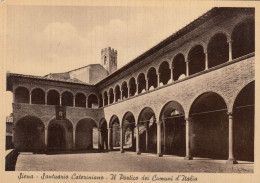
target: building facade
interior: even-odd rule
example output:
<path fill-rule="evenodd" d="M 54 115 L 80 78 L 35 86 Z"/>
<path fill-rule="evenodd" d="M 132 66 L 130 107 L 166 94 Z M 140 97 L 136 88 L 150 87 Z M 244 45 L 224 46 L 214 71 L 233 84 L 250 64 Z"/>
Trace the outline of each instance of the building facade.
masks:
<path fill-rule="evenodd" d="M 7 91 L 13 92 L 13 139 L 15 148 L 20 151 L 44 152 L 54 150 L 65 150 L 69 151 L 78 150 L 95 149 L 93 141 L 97 140 L 97 148 L 103 150 L 136 151 L 137 155 L 143 152 L 155 153 L 159 156 L 166 154 L 181 156 L 190 161 L 193 157 L 202 157 L 218 159 L 225 159 L 230 163 L 236 163 L 236 160 L 254 161 L 254 140 L 255 46 L 255 19 L 254 8 L 214 8 L 203 15 L 121 68 L 117 70 L 117 51 L 110 48 L 102 49 L 101 54 L 101 63 L 98 67 L 88 66 L 64 73 L 35 76 L 7 73 Z"/>

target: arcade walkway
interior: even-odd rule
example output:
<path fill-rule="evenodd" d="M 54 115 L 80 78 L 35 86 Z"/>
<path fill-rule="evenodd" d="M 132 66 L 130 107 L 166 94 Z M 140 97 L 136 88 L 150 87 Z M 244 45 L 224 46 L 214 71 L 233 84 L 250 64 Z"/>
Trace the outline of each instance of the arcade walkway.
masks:
<path fill-rule="evenodd" d="M 198 159 L 198 158 L 191 161 L 183 160 L 183 157 L 173 157 L 171 156 L 157 157 L 153 154 L 147 154 L 137 155 L 132 152 L 127 152 L 122 154 L 118 152 L 111 152 L 107 153 L 98 153 L 76 154 L 67 154 L 51 155 L 37 154 L 21 153 L 18 158 L 16 166 L 16 171 L 79 171 L 114 172 L 229 172 L 227 173 L 233 172 L 248 173 L 253 172 L 254 166 L 252 162 L 240 162 L 236 165 L 229 165 L 225 164 L 225 160 L 220 160 Z"/>

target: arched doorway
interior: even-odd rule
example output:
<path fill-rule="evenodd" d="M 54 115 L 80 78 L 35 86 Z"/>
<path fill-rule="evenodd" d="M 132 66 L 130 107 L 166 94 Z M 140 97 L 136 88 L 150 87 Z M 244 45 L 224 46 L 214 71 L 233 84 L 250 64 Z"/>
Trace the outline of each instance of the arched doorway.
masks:
<path fill-rule="evenodd" d="M 48 143 L 48 150 L 50 151 L 54 151 L 71 150 L 73 147 L 73 128 L 72 123 L 68 120 L 57 120 L 55 119 L 51 121 L 48 126 L 48 135 L 47 139 Z"/>
<path fill-rule="evenodd" d="M 140 147 L 140 151 L 142 152 L 146 152 L 157 153 L 157 127 L 154 110 L 149 107 L 145 107 L 140 113 L 138 118 L 139 130 Z"/>
<path fill-rule="evenodd" d="M 163 154 L 167 154 L 174 155 L 183 156 L 183 158 L 186 154 L 186 148 L 185 144 L 186 136 L 185 138 L 186 133 L 185 126 L 185 116 L 183 107 L 177 102 L 175 101 L 171 101 L 166 104 L 163 108 L 160 115 L 160 119 L 161 119 L 163 123 L 162 134 L 162 150 Z"/>
<path fill-rule="evenodd" d="M 47 95 L 47 105 L 59 105 L 60 101 L 60 94 L 55 90 L 50 90 Z"/>
<path fill-rule="evenodd" d="M 97 149 L 98 145 L 98 131 L 96 122 L 93 119 L 89 118 L 84 118 L 79 121 L 76 126 L 76 136 L 75 145 L 76 149 L 84 150 L 88 150 Z"/>
<path fill-rule="evenodd" d="M 119 118 L 115 115 L 111 118 L 109 126 L 111 130 L 110 135 L 110 140 L 109 145 L 110 143 L 110 149 L 113 150 L 113 149 L 115 150 L 119 150 L 120 148 L 120 125 Z"/>
<path fill-rule="evenodd" d="M 233 109 L 234 113 L 233 133 L 234 139 L 234 155 L 235 159 L 239 160 L 250 161 L 254 161 L 254 126 L 255 104 L 255 82 L 251 82 L 242 89 L 236 98 Z"/>
<path fill-rule="evenodd" d="M 136 143 L 135 124 L 135 120 L 134 116 L 132 112 L 126 112 L 123 118 L 122 124 L 123 132 L 123 146 L 124 150 L 133 151 L 137 150 L 136 149 Z"/>
<path fill-rule="evenodd" d="M 33 116 L 27 116 L 22 118 L 15 124 L 14 143 L 15 149 L 19 151 L 30 152 L 36 152 L 44 150 L 45 146 L 44 141 L 44 125 L 42 121 L 38 118 Z"/>
<path fill-rule="evenodd" d="M 199 96 L 193 103 L 190 110 L 189 117 L 189 130 L 190 134 L 189 135 L 191 156 L 195 157 L 199 157 L 221 159 L 228 159 L 228 123 L 227 106 L 223 98 L 219 94 L 212 92 L 208 92 Z"/>

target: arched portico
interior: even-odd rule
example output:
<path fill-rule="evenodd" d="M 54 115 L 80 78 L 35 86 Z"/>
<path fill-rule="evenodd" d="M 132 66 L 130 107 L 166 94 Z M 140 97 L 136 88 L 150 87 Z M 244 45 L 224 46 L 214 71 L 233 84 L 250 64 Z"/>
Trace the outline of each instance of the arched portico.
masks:
<path fill-rule="evenodd" d="M 160 115 L 160 120 L 161 120 L 163 124 L 162 137 L 162 150 L 163 154 L 168 154 L 182 156 L 184 157 L 186 153 L 186 148 L 185 144 L 186 136 L 185 138 L 186 133 L 185 126 L 185 115 L 184 110 L 180 103 L 179 103 L 175 101 L 171 101 L 167 103 L 166 103 L 162 109 Z"/>
<path fill-rule="evenodd" d="M 234 158 L 238 160 L 250 161 L 254 161 L 254 126 L 255 104 L 255 82 L 253 81 L 245 86 L 239 93 L 236 98 L 234 103 L 233 110 L 233 117 L 234 121 L 233 126 L 234 142 L 233 140 L 234 148 Z"/>
<path fill-rule="evenodd" d="M 73 148 L 73 126 L 71 122 L 67 119 L 63 120 L 58 120 L 54 119 L 49 122 L 48 126 L 47 145 L 49 151 L 53 151 L 72 150 Z"/>
<path fill-rule="evenodd" d="M 138 118 L 139 133 L 140 139 L 140 151 L 143 152 L 147 152 L 156 153 L 157 151 L 157 126 L 156 122 L 155 113 L 153 109 L 149 107 L 146 107 L 141 110 L 141 111 Z"/>
<path fill-rule="evenodd" d="M 190 150 L 188 156 L 195 157 L 193 156 L 199 157 L 221 159 L 227 159 L 229 150 L 228 145 L 229 131 L 228 122 L 227 107 L 226 103 L 222 97 L 218 94 L 213 92 L 206 92 L 197 97 L 193 103 L 189 112 L 189 116 L 186 120 L 186 125 L 188 125 L 189 136 L 188 147 Z"/>
<path fill-rule="evenodd" d="M 113 115 L 110 120 L 109 124 L 108 133 L 108 144 L 109 150 L 111 150 L 115 149 L 119 150 L 120 144 L 120 123 L 119 118 L 115 115 Z"/>
<path fill-rule="evenodd" d="M 135 127 L 135 118 L 132 112 L 126 112 L 122 120 L 122 125 L 121 125 L 123 129 L 122 128 L 122 132 L 123 140 L 122 138 L 123 148 L 125 150 L 132 150 L 130 151 L 136 150 L 136 146 L 135 148 L 136 143 L 135 138 L 136 140 Z"/>
<path fill-rule="evenodd" d="M 30 152 L 37 152 L 42 151 L 45 149 L 44 140 L 44 125 L 42 121 L 42 120 L 37 117 L 33 116 L 26 116 L 22 118 L 18 120 L 19 121 L 15 124 L 14 139 L 14 143 L 15 149 L 19 151 Z"/>
<path fill-rule="evenodd" d="M 88 150 L 97 149 L 98 147 L 98 137 L 99 133 L 96 122 L 93 119 L 89 118 L 86 117 L 78 121 L 76 127 L 76 133 L 75 138 L 76 136 L 75 143 L 75 148 L 81 150 Z"/>

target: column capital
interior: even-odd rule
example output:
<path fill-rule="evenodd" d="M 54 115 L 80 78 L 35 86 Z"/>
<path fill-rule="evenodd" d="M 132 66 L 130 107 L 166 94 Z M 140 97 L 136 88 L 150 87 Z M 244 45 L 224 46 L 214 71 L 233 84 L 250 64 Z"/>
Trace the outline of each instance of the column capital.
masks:
<path fill-rule="evenodd" d="M 185 62 L 188 63 L 191 61 L 187 58 L 186 60 L 185 58 Z"/>
<path fill-rule="evenodd" d="M 108 127 L 107 130 L 111 130 L 111 127 Z"/>
<path fill-rule="evenodd" d="M 47 130 L 48 130 L 48 126 L 45 126 L 44 129 Z"/>
<path fill-rule="evenodd" d="M 233 117 L 233 112 L 227 112 L 227 114 L 229 117 Z"/>
<path fill-rule="evenodd" d="M 162 120 L 158 120 L 157 123 L 157 125 L 160 125 L 164 122 Z"/>
<path fill-rule="evenodd" d="M 232 43 L 233 41 L 230 37 L 228 40 L 227 38 L 227 43 Z"/>
<path fill-rule="evenodd" d="M 185 117 L 185 121 L 188 122 L 190 121 L 190 118 L 189 117 Z"/>

